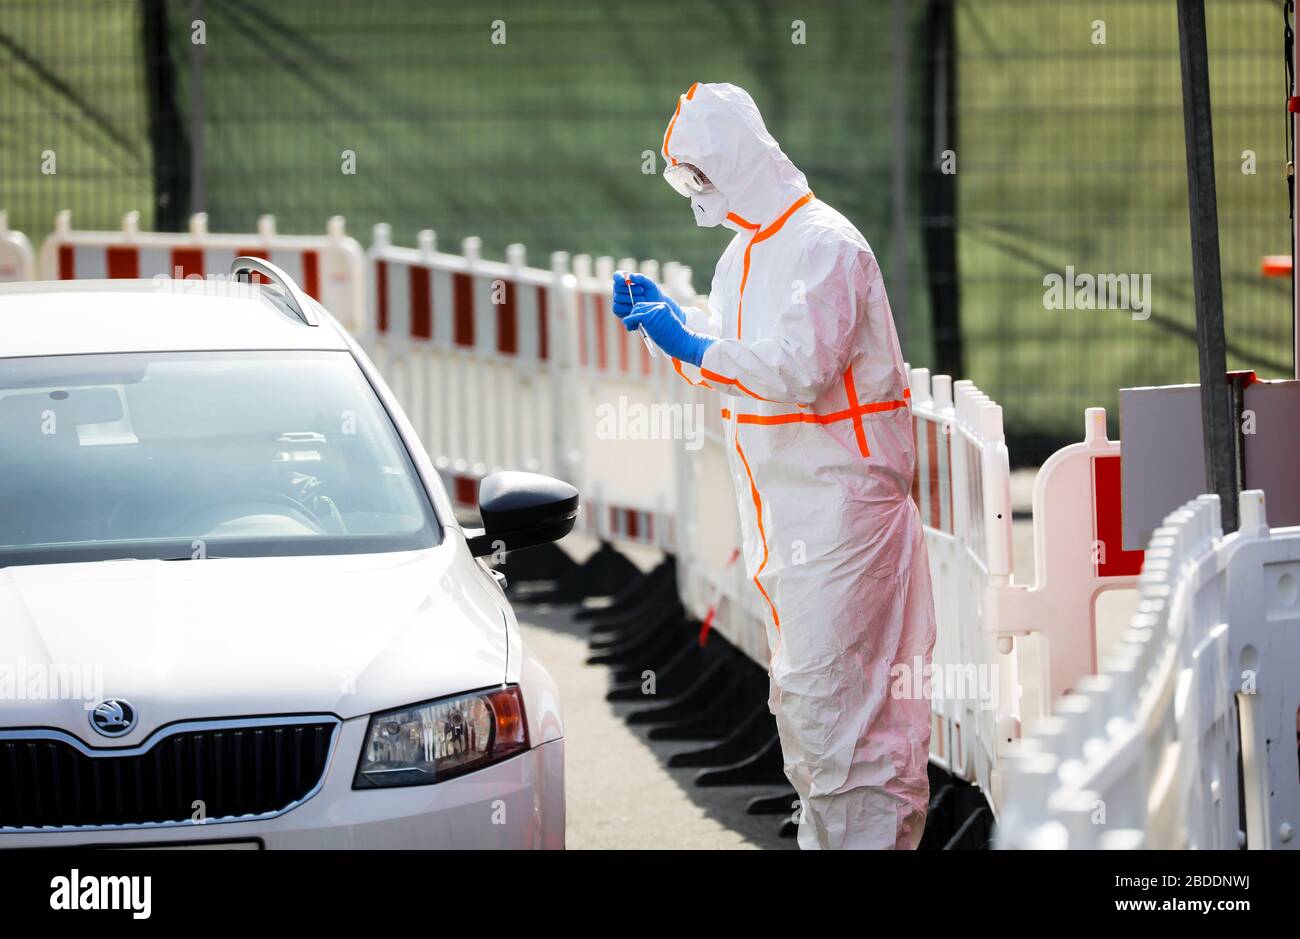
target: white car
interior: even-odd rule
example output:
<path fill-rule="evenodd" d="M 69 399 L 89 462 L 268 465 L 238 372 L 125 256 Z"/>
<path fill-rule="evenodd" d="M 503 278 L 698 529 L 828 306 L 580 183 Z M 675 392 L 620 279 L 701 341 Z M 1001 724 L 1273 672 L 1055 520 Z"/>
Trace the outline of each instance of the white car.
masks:
<path fill-rule="evenodd" d="M 258 272 L 270 285 L 129 281 L 0 284 L 0 847 L 145 844 L 282 848 L 563 848 L 565 821 L 562 720 L 555 682 L 522 645 L 514 614 L 483 555 L 558 539 L 573 526 L 578 494 L 565 483 L 532 474 L 500 473 L 484 479 L 479 501 L 486 530 L 461 529 L 438 475 L 389 389 L 352 338 L 280 270 L 255 259 L 235 260 L 242 280 Z"/>

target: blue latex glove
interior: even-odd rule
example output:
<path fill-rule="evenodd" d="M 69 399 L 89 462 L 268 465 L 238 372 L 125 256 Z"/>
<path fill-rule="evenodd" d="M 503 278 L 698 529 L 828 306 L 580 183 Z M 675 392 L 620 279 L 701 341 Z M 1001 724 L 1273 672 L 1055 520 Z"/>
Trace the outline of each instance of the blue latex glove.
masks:
<path fill-rule="evenodd" d="M 643 327 L 652 340 L 666 353 L 672 357 L 700 367 L 705 351 L 716 339 L 695 332 L 684 325 L 667 302 L 636 303 L 631 313 L 623 319 L 624 327 L 630 331 Z"/>
<path fill-rule="evenodd" d="M 613 313 L 621 319 L 630 314 L 634 303 L 647 303 L 660 302 L 668 304 L 679 322 L 685 322 L 685 315 L 678 304 L 664 293 L 652 279 L 642 274 L 616 271 L 613 276 L 612 307 Z M 626 281 L 627 277 L 631 279 L 631 298 L 629 298 L 629 287 Z"/>

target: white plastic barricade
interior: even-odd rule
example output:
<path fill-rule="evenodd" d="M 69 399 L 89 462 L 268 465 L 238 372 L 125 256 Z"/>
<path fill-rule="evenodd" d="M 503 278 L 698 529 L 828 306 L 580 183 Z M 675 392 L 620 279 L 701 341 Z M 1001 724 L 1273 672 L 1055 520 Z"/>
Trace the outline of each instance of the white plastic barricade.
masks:
<path fill-rule="evenodd" d="M 7 212 L 0 210 L 0 282 L 35 280 L 35 262 L 31 243 L 23 233 L 8 228 Z"/>
<path fill-rule="evenodd" d="M 1045 649 L 1039 659 L 1044 671 L 1038 676 L 1023 676 L 1040 688 L 1039 700 L 1043 706 L 1076 685 L 1080 678 L 1097 672 L 1096 600 L 1104 590 L 1135 587 L 1143 562 L 1143 551 L 1125 551 L 1122 544 L 1121 443 L 1107 439 L 1105 409 L 1092 407 L 1085 412 L 1085 439 L 1055 452 L 1039 469 L 1033 489 L 1035 580 L 1033 587 L 1011 586 L 995 590 L 986 606 L 987 627 L 993 635 L 1012 641 L 1018 636 L 1036 633 Z"/>
<path fill-rule="evenodd" d="M 373 316 L 359 338 L 397 396 L 458 505 L 469 508 L 477 504 L 477 484 L 485 474 L 502 469 L 526 470 L 573 480 L 581 459 L 567 436 L 574 425 L 566 387 L 572 379 L 565 369 L 573 280 L 566 272 L 567 254 L 553 254 L 551 270 L 528 268 L 523 245 L 510 245 L 506 263 L 482 259 L 479 238 L 464 239 L 461 256 L 437 251 L 434 231 L 420 231 L 416 249 L 392 246 L 389 225 L 376 225 L 371 249 Z"/>
<path fill-rule="evenodd" d="M 671 552 L 676 546 L 677 493 L 673 450 L 693 446 L 702 433 L 702 409 L 688 406 L 676 384 L 670 361 L 660 350 L 651 355 L 638 332 L 627 332 L 610 310 L 614 260 L 602 257 L 593 264 L 587 255 L 574 258 L 575 353 L 569 417 L 574 422 L 576 447 L 582 458 L 575 467 L 577 485 L 585 499 L 581 527 L 604 540 L 643 543 Z M 651 261 L 642 266 L 648 275 L 658 280 L 658 265 Z M 634 261 L 623 260 L 619 269 L 637 269 Z"/>
<path fill-rule="evenodd" d="M 1268 529 L 1263 492 L 1255 490 L 1240 494 L 1241 530 L 1223 537 L 1217 496 L 1203 496 L 1171 514 L 1152 536 L 1139 586 L 1141 602 L 1122 643 L 1099 676 L 1084 680 L 1009 760 L 1008 794 L 997 837 L 1001 848 L 1239 848 L 1243 839 L 1250 848 L 1297 849 L 1296 827 L 1300 820 L 1300 774 L 1297 770 L 1295 738 L 1300 686 L 1293 678 L 1300 669 L 1300 527 Z M 1245 831 L 1239 825 L 1239 791 L 1245 804 Z"/>
<path fill-rule="evenodd" d="M 1033 586 L 1014 584 L 1009 469 L 1000 408 L 970 383 L 910 370 L 917 459 L 913 493 L 924 525 L 931 569 L 937 629 L 929 682 L 932 704 L 931 758 L 955 776 L 979 784 L 996 812 L 1003 803 L 1004 758 L 1025 727 L 1045 717 L 1051 700 L 1096 671 L 1096 599 L 1103 590 L 1136 585 L 1143 552 L 1125 552 L 1121 545 L 1120 446 L 1107 439 L 1104 409 L 1089 409 L 1085 416 L 1085 441 L 1058 450 L 1038 471 L 1033 496 L 1035 576 Z M 1024 657 L 1021 640 L 1032 635 L 1038 642 L 1038 657 Z M 1036 702 L 1026 713 L 1025 700 Z"/>
<path fill-rule="evenodd" d="M 57 215 L 54 232 L 43 242 L 39 257 L 40 278 L 49 280 L 120 278 L 225 278 L 236 256 L 260 257 L 284 269 L 308 294 L 322 303 L 347 329 L 359 330 L 365 327 L 365 254 L 356 240 L 346 235 L 343 217 L 329 218 L 325 235 L 288 235 L 277 232 L 273 215 L 260 216 L 256 233 L 209 233 L 206 213 L 192 215 L 187 232 L 140 232 L 137 211 L 125 215 L 121 231 L 79 231 L 72 228 L 71 213 L 66 210 Z"/>
<path fill-rule="evenodd" d="M 930 376 L 927 369 L 911 369 L 910 379 L 917 461 L 912 493 L 922 516 L 932 577 L 937 629 L 931 669 L 922 686 L 930 691 L 932 706 L 931 758 L 958 778 L 978 782 L 987 793 L 995 792 L 994 773 L 1003 741 L 1018 734 L 1019 720 L 1016 659 L 1013 644 L 992 635 L 985 626 L 986 596 L 1011 584 L 1012 558 L 1009 460 L 1003 432 L 1001 408 L 968 381 L 951 382 L 949 376 Z"/>

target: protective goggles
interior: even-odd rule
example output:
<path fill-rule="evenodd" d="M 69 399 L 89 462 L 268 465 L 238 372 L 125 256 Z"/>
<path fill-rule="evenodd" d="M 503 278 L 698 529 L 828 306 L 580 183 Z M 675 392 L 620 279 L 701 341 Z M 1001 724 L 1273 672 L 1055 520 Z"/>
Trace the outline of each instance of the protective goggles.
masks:
<path fill-rule="evenodd" d="M 688 198 L 714 191 L 715 187 L 702 172 L 695 167 L 684 163 L 678 163 L 666 167 L 663 173 L 664 178 L 674 190 L 684 197 Z"/>

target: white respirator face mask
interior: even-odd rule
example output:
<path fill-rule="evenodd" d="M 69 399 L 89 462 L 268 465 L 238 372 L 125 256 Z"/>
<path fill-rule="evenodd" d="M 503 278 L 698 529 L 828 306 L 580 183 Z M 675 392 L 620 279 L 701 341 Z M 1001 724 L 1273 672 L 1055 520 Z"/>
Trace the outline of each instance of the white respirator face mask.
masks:
<path fill-rule="evenodd" d="M 722 223 L 728 213 L 728 206 L 726 198 L 721 192 L 714 189 L 708 192 L 692 195 L 690 201 L 695 221 L 698 227 L 715 227 Z"/>

